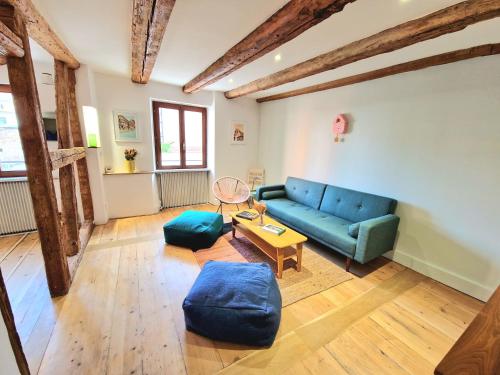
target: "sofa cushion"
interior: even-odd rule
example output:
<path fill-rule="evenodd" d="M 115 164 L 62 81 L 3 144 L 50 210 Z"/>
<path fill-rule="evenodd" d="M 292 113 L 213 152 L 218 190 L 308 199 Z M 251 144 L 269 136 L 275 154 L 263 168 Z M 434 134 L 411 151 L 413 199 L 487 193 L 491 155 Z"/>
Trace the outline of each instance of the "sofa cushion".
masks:
<path fill-rule="evenodd" d="M 223 225 L 223 217 L 218 213 L 188 210 L 183 213 L 163 226 L 165 241 L 166 243 L 189 248 L 194 250 L 211 247 L 222 233 Z"/>
<path fill-rule="evenodd" d="M 262 199 L 266 200 L 267 199 L 284 198 L 286 197 L 286 193 L 285 190 L 276 190 L 272 191 L 266 191 L 262 193 Z"/>
<path fill-rule="evenodd" d="M 348 233 L 351 237 L 356 238 L 358 238 L 359 233 L 360 223 L 354 223 L 350 225 L 349 225 L 348 229 Z"/>
<path fill-rule="evenodd" d="M 319 209 L 322 200 L 326 185 L 321 183 L 309 181 L 293 177 L 288 177 L 285 185 L 286 197 L 291 200 L 297 202 L 315 209 Z"/>
<path fill-rule="evenodd" d="M 353 222 L 358 222 L 394 213 L 397 201 L 384 197 L 352 190 L 329 185 L 326 188 L 321 204 L 320 210 L 330 214 L 347 220 Z"/>
<path fill-rule="evenodd" d="M 357 241 L 348 234 L 348 227 L 351 222 L 341 218 L 333 216 L 299 203 L 282 198 L 266 201 L 267 209 L 268 213 L 287 224 L 322 242 L 330 245 L 347 255 L 354 255 Z"/>
<path fill-rule="evenodd" d="M 245 345 L 260 346 L 270 346 L 273 342 L 279 327 L 281 316 L 281 295 L 274 274 L 267 263 L 238 263 L 209 261 L 203 268 L 183 303 L 186 327 L 189 330 L 215 340 L 227 341 Z"/>

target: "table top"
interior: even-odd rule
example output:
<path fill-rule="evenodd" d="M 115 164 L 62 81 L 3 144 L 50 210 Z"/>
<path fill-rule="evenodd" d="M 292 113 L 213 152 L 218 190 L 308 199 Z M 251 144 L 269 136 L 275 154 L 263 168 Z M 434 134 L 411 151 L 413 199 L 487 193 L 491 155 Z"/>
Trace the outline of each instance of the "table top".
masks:
<path fill-rule="evenodd" d="M 271 224 L 287 229 L 284 233 L 280 235 L 273 234 L 265 230 L 259 225 L 260 219 L 249 220 L 237 217 L 236 214 L 242 211 L 248 211 L 256 213 L 258 211 L 251 209 L 231 212 L 230 216 L 240 224 L 273 247 L 278 248 L 282 248 L 305 242 L 308 238 L 268 216 L 264 215 L 264 224 Z"/>

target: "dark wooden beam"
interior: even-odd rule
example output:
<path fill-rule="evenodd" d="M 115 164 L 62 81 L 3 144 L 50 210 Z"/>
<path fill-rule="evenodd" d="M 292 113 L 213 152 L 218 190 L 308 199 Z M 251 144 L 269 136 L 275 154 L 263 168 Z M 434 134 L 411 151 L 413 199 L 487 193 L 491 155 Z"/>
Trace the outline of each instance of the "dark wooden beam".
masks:
<path fill-rule="evenodd" d="M 418 19 L 413 20 L 352 43 L 275 73 L 226 92 L 225 96 L 230 99 L 271 88 L 319 73 L 330 70 L 364 59 L 392 51 L 443 35 L 461 30 L 472 24 L 500 16 L 500 0 L 468 0 L 443 9 Z"/>
<path fill-rule="evenodd" d="M 92 197 L 87 163 L 86 159 L 78 158 L 76 162 L 78 175 L 81 198 L 84 220 L 93 223 L 94 219 L 93 202 Z M 78 111 L 76 96 L 76 82 L 75 71 L 72 69 L 68 69 L 69 89 L 69 100 L 70 120 L 73 143 L 74 147 L 83 147 L 84 146 L 81 126 Z"/>
<path fill-rule="evenodd" d="M 16 35 L 2 22 L 0 22 L 0 55 L 4 56 L 8 56 L 8 55 L 12 56 L 21 57 L 24 55 L 24 52 L 21 39 Z"/>
<path fill-rule="evenodd" d="M 6 326 L 10 342 L 19 370 L 22 375 L 29 375 L 30 373 L 29 368 L 23 349 L 19 335 L 17 331 L 13 314 L 1 270 L 0 271 L 0 311 Z"/>
<path fill-rule="evenodd" d="M 500 287 L 498 287 L 494 293 L 478 314 L 438 365 L 435 371 L 435 375 L 451 375 L 460 374 L 475 375 L 500 374 Z"/>
<path fill-rule="evenodd" d="M 423 69 L 434 66 L 447 64 L 464 60 L 485 56 L 500 54 L 500 43 L 495 44 L 490 44 L 473 47 L 432 56 L 399 64 L 384 68 L 319 84 L 306 87 L 256 99 L 260 103 L 283 99 L 296 96 L 317 92 L 377 79 L 389 76 Z"/>
<path fill-rule="evenodd" d="M 38 11 L 31 0 L 2 0 L 13 6 L 19 13 L 22 17 L 25 23 L 29 33 L 29 36 L 37 42 L 40 46 L 46 50 L 56 59 L 65 62 L 70 68 L 77 69 L 80 65 L 78 61 L 72 54 L 62 41 L 52 29 L 42 15 Z"/>
<path fill-rule="evenodd" d="M 133 10 L 131 43 L 132 45 L 132 82 L 144 84 L 148 82 L 155 63 L 170 16 L 176 0 L 134 0 Z"/>
<path fill-rule="evenodd" d="M 78 161 L 86 157 L 85 147 L 74 147 L 67 149 L 59 149 L 49 152 L 51 160 L 53 170 L 59 169 Z"/>
<path fill-rule="evenodd" d="M 191 93 L 217 81 L 249 63 L 277 48 L 334 14 L 342 11 L 346 4 L 356 1 L 354 0 L 291 0 L 237 44 L 230 49 L 221 57 L 182 88 L 184 92 Z"/>
<path fill-rule="evenodd" d="M 65 232 L 68 245 L 66 248 L 66 255 L 72 256 L 78 253 L 79 249 L 78 224 L 78 216 L 74 167 L 72 162 L 59 168 L 59 179 L 61 195 L 63 228 Z M 55 59 L 55 82 L 56 104 L 56 118 L 58 138 L 58 144 L 60 149 L 72 149 L 73 143 L 70 127 L 69 116 L 68 93 L 68 79 L 67 68 L 64 62 Z M 51 166 L 54 167 L 54 162 Z"/>
<path fill-rule="evenodd" d="M 52 175 L 51 163 L 45 137 L 45 132 L 43 124 L 28 36 L 26 28 L 21 17 L 16 16 L 13 31 L 22 39 L 25 54 L 22 58 L 14 57 L 8 57 L 7 63 L 10 83 L 19 126 L 19 133 L 24 153 L 29 185 L 33 201 L 33 207 L 41 244 L 49 289 L 52 296 L 66 295 L 70 285 L 70 276 L 62 236 Z M 11 20 L 7 19 L 3 11 L 0 20 L 8 25 Z"/>

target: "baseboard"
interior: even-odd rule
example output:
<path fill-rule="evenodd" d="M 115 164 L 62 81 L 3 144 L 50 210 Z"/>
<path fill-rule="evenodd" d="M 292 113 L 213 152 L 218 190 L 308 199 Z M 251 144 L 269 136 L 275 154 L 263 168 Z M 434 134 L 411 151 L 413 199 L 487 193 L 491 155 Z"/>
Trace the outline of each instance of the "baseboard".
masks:
<path fill-rule="evenodd" d="M 413 270 L 451 287 L 480 300 L 487 301 L 494 292 L 494 288 L 490 288 L 480 284 L 472 280 L 433 264 L 427 262 L 400 251 L 386 253 L 384 256 Z"/>

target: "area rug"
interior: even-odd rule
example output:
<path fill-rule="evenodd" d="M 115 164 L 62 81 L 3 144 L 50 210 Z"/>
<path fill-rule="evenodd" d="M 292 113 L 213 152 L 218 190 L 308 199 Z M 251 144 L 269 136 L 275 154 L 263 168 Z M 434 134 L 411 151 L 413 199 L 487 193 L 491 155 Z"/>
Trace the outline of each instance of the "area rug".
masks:
<path fill-rule="evenodd" d="M 329 260 L 304 246 L 303 250 L 302 265 L 302 269 L 300 273 L 295 270 L 295 262 L 292 258 L 285 261 L 283 275 L 282 279 L 277 279 L 280 289 L 282 297 L 282 306 L 284 307 L 308 297 L 319 293 L 323 291 L 353 278 L 352 274 L 349 273 Z M 237 262 L 267 262 L 276 273 L 276 264 L 271 260 L 246 238 L 239 234 L 238 238 L 233 239 L 231 233 L 224 234 L 224 237 L 230 246 L 217 247 L 204 250 L 200 250 L 194 253 L 199 265 L 203 266 L 205 262 L 211 260 Z"/>

